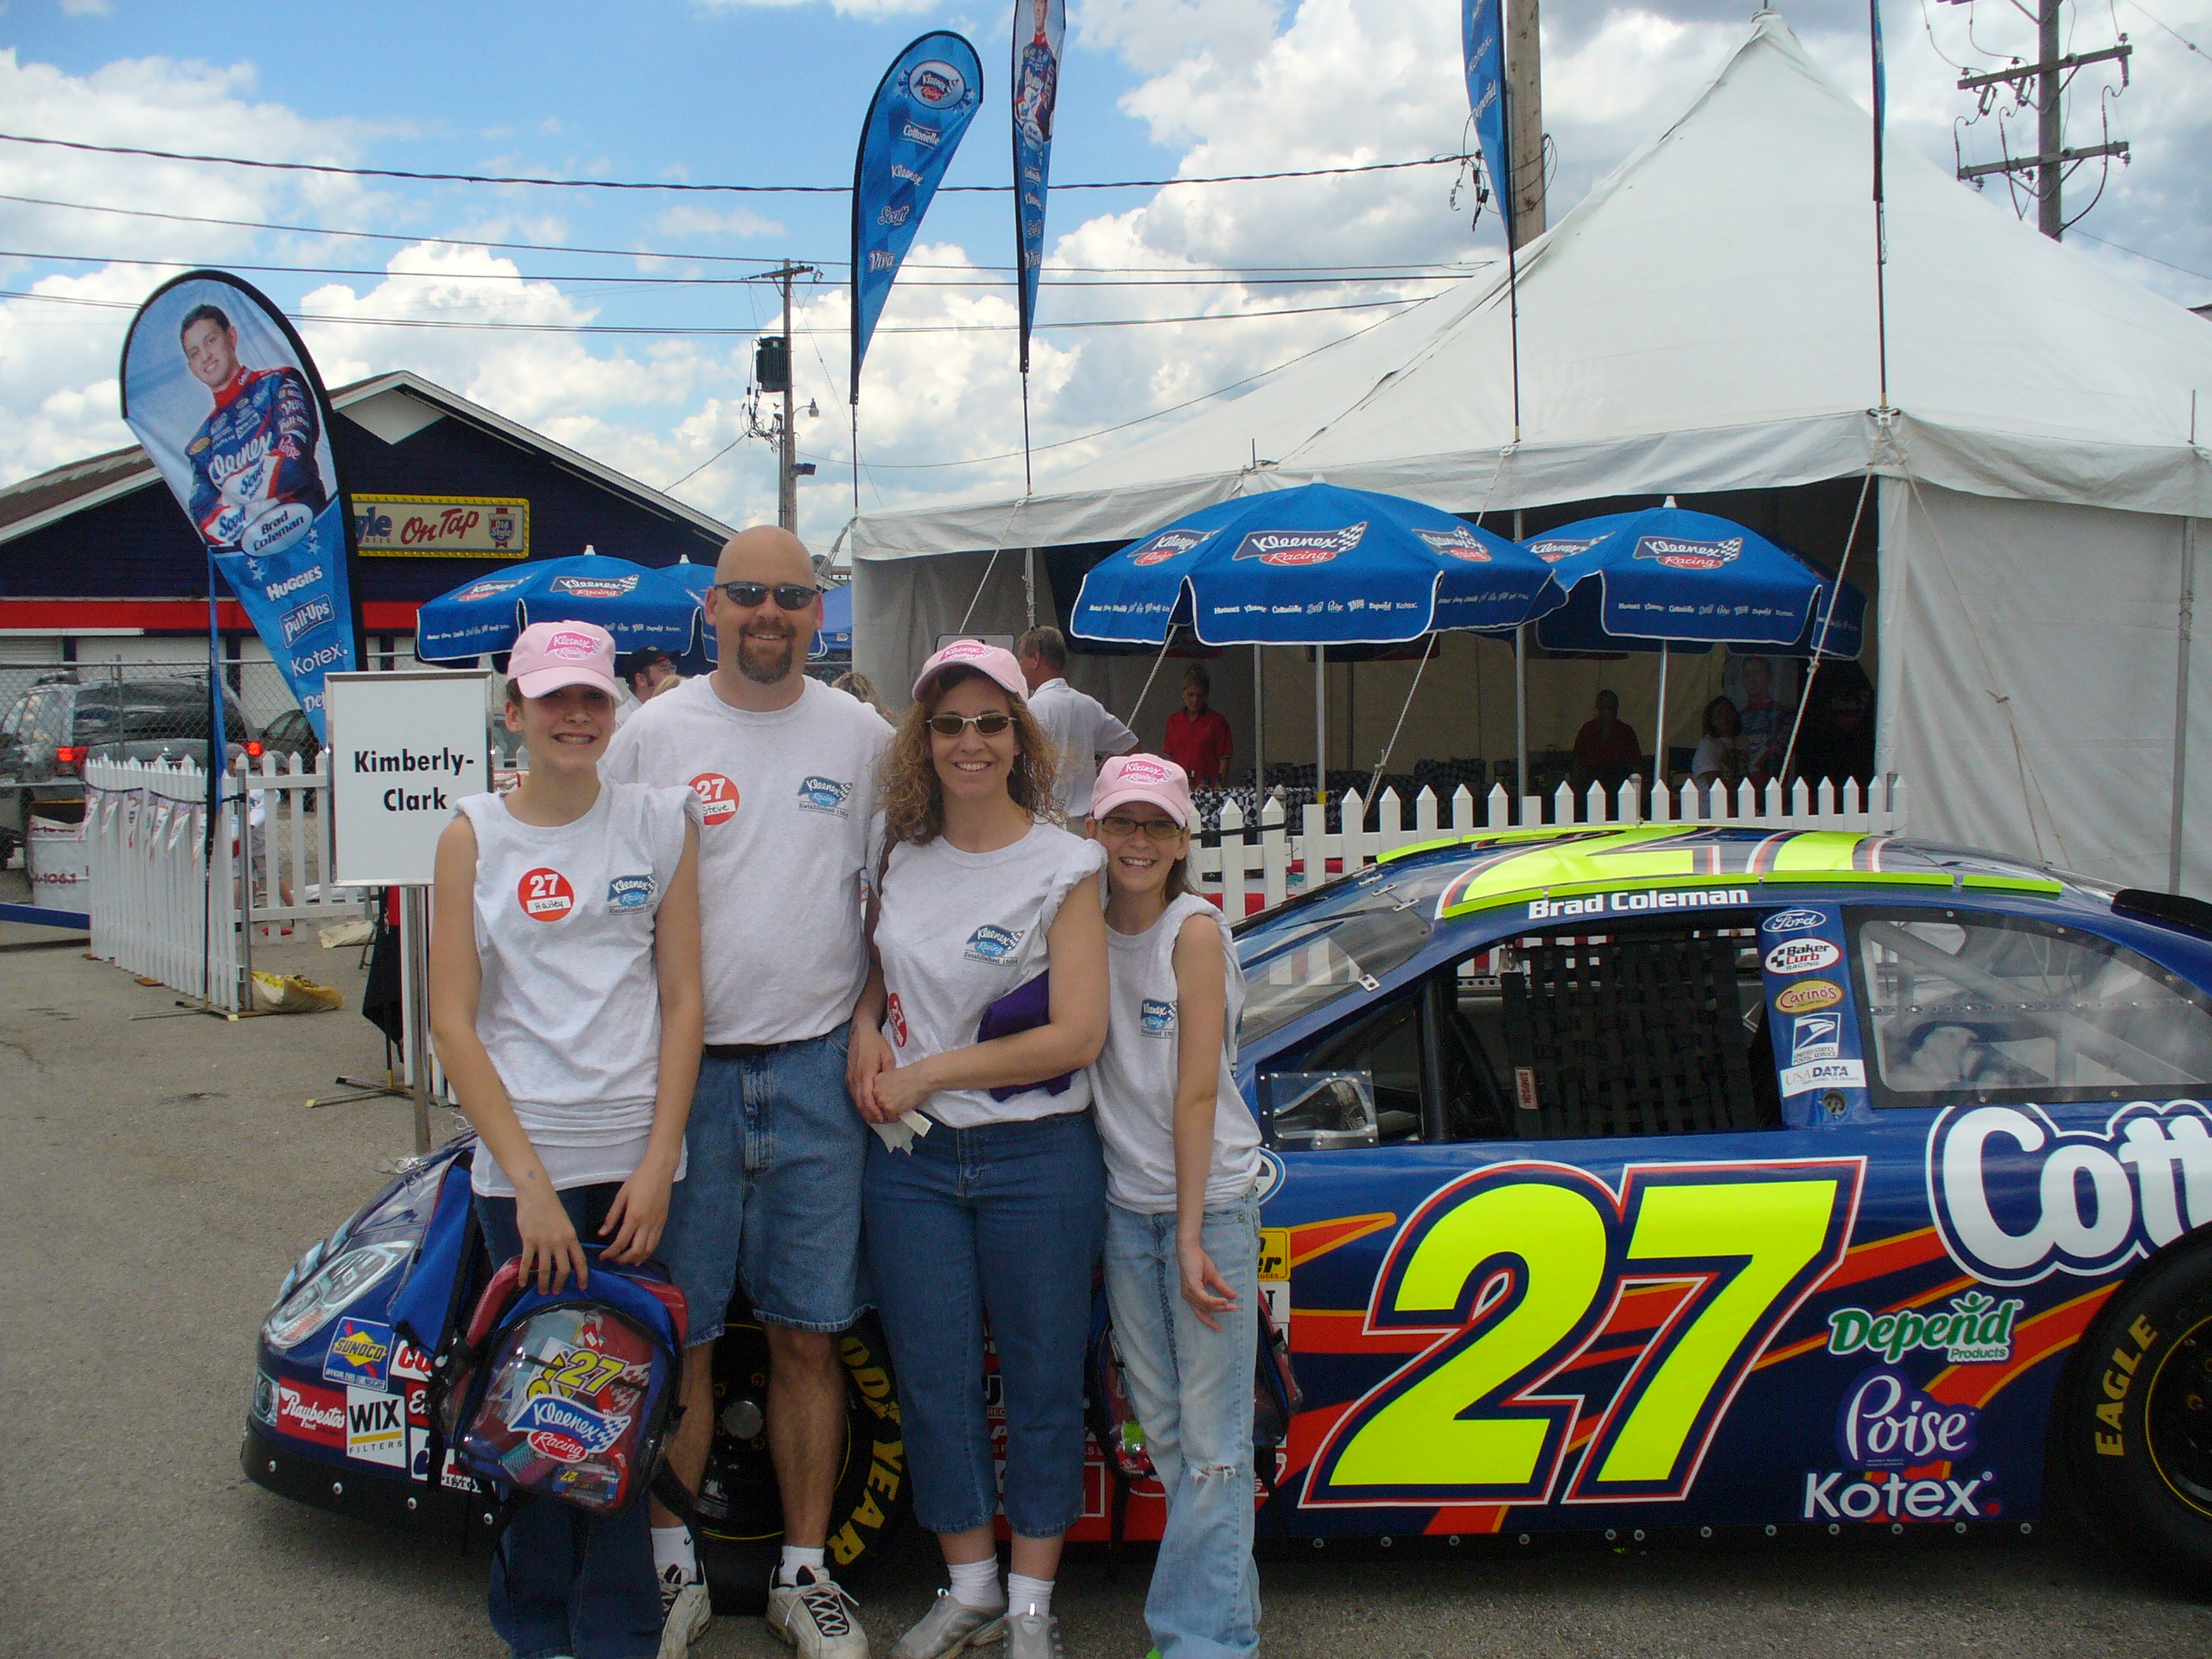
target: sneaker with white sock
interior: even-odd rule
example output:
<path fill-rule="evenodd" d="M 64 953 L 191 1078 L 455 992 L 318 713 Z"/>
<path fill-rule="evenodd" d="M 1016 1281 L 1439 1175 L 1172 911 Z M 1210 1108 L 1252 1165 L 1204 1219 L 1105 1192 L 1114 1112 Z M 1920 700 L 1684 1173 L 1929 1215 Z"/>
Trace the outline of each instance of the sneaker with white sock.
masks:
<path fill-rule="evenodd" d="M 940 1589 L 929 1612 L 901 1637 L 892 1651 L 891 1659 L 950 1659 L 970 1649 L 999 1643 L 1005 1638 L 1004 1611 L 984 1611 L 963 1604 L 949 1591 Z"/>
<path fill-rule="evenodd" d="M 766 1620 L 771 1632 L 797 1649 L 802 1659 L 870 1659 L 867 1637 L 860 1624 L 856 1600 L 836 1581 L 810 1567 L 800 1567 L 792 1585 L 782 1584 L 779 1574 L 772 1575 Z"/>
<path fill-rule="evenodd" d="M 1006 1618 L 1007 1643 L 1006 1659 L 1065 1659 L 1057 1617 L 1032 1611 L 1017 1614 L 1009 1613 Z"/>
<path fill-rule="evenodd" d="M 712 1618 L 711 1596 L 703 1579 L 688 1576 L 681 1565 L 672 1563 L 658 1576 L 664 1623 L 657 1659 L 684 1659 L 693 1643 L 707 1631 Z"/>

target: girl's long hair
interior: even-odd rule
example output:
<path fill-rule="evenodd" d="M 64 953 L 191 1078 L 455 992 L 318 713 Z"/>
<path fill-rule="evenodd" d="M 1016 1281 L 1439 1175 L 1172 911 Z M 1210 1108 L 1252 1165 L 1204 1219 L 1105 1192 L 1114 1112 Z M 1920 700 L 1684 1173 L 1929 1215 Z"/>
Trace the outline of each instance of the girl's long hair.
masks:
<path fill-rule="evenodd" d="M 927 724 L 946 692 L 966 677 L 985 677 L 971 668 L 953 668 L 938 675 L 927 698 L 917 701 L 900 720 L 879 765 L 879 792 L 886 817 L 886 844 L 926 843 L 943 834 L 944 805 Z M 1019 749 L 1007 777 L 1008 793 L 1015 804 L 1040 821 L 1058 823 L 1061 817 L 1055 793 L 1058 772 L 1053 747 L 1021 696 L 1007 694 Z"/>

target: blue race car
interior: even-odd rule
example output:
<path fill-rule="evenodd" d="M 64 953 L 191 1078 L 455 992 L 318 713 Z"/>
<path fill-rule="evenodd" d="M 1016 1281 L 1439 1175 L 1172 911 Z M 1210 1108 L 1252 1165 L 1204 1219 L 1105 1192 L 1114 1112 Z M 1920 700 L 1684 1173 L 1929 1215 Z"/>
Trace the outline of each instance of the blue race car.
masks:
<path fill-rule="evenodd" d="M 1329 1542 L 1507 1535 L 2024 1531 L 2063 1506 L 2184 1569 L 2212 1563 L 2212 906 L 2160 893 L 2107 891 L 1994 857 L 1896 838 L 1824 831 L 1647 825 L 1501 833 L 1412 848 L 1250 920 L 1236 934 L 1247 987 L 1239 1077 L 1265 1130 L 1262 1288 L 1304 1395 L 1262 1496 L 1261 1537 Z M 416 1395 L 470 1283 L 464 1142 L 425 1162 L 302 1261 L 265 1325 L 244 1463 L 262 1484 L 327 1506 L 405 1516 L 490 1505 L 445 1465 Z M 717 1421 L 705 1537 L 736 1599 L 763 1579 L 778 1513 L 762 1443 L 760 1333 L 735 1321 L 717 1357 Z M 873 1557 L 906 1507 L 896 1408 L 877 1335 L 865 1325 L 848 1342 L 852 1428 L 833 1549 L 849 1571 Z M 1158 1535 L 1157 1490 L 1123 1484 L 1095 1451 L 1090 1506 L 1073 1540 Z"/>

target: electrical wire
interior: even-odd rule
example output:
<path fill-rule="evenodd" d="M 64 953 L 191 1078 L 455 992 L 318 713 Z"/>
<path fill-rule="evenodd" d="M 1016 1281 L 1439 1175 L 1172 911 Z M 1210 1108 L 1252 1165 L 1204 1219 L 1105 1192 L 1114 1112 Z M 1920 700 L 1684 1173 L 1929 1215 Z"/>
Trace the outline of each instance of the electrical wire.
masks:
<path fill-rule="evenodd" d="M 181 152 L 0 132 L 0 143 L 58 148 L 83 152 L 276 171 L 414 181 L 615 191 L 703 194 L 849 195 L 849 185 L 769 185 L 562 179 L 353 167 Z M 1114 190 L 1350 175 L 1459 163 L 1460 156 L 1436 156 L 1412 160 L 1233 175 L 1054 183 L 1055 191 Z M 940 186 L 938 194 L 1010 194 L 1014 187 L 1008 185 Z"/>
<path fill-rule="evenodd" d="M 2139 0 L 2126 0 L 2133 8 L 2181 44 L 2190 52 L 2211 63 L 2212 56 L 2195 42 L 2183 36 L 2141 5 Z"/>
<path fill-rule="evenodd" d="M 2074 234 L 2130 256 L 2203 281 L 2212 282 L 2212 274 L 2179 265 L 2086 232 L 2075 231 Z"/>

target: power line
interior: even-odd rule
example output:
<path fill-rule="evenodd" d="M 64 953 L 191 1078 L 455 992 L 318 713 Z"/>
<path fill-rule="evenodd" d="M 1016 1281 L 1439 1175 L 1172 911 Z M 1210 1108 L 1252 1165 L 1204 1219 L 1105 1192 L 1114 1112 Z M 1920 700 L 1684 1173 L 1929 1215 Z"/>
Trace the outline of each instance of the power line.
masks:
<path fill-rule="evenodd" d="M 2192 270 L 2085 232 L 2075 231 L 2075 234 L 2130 256 L 2203 281 L 2212 282 L 2212 274 Z"/>
<path fill-rule="evenodd" d="M 2193 54 L 2208 61 L 2212 61 L 2212 54 L 2208 54 L 2202 48 L 2181 35 L 2141 5 L 2139 0 L 2127 0 L 2132 6 Z"/>
<path fill-rule="evenodd" d="M 181 223 L 312 236 L 372 240 L 406 245 L 441 244 L 493 251 L 769 266 L 778 261 L 760 257 L 569 245 L 512 242 L 468 236 L 413 235 L 188 214 L 0 193 L 0 202 Z M 1471 262 L 1435 261 L 1394 264 L 1384 262 L 1344 265 L 1179 266 L 1049 266 L 1046 269 L 1089 274 L 1216 274 L 1268 282 L 1261 272 L 1408 274 L 1461 275 L 1491 260 Z M 909 260 L 901 271 L 971 270 L 1013 275 L 1013 265 L 944 265 Z M 845 262 L 817 259 L 807 263 L 836 269 Z"/>
<path fill-rule="evenodd" d="M 849 195 L 852 187 L 845 185 L 766 185 L 563 179 L 354 167 L 179 152 L 0 132 L 0 142 L 71 149 L 75 151 L 276 171 L 401 181 L 634 192 L 707 194 Z M 1221 175 L 1054 183 L 1057 191 L 1116 190 L 1349 175 L 1464 162 L 1468 157 L 1454 155 L 1395 162 Z M 940 186 L 938 194 L 1008 194 L 1014 185 Z"/>

